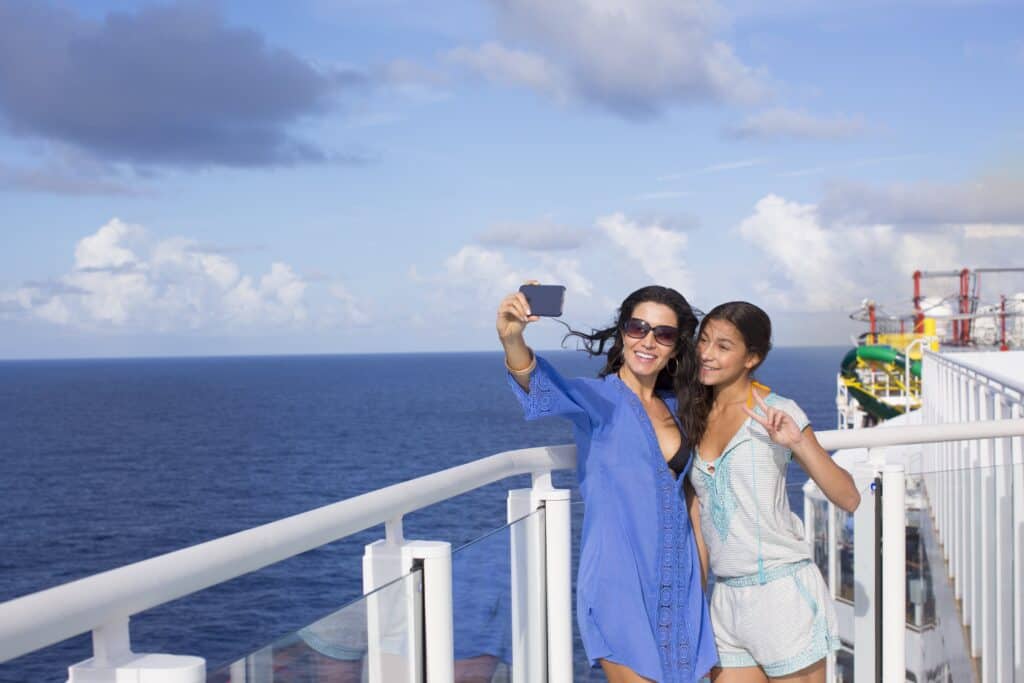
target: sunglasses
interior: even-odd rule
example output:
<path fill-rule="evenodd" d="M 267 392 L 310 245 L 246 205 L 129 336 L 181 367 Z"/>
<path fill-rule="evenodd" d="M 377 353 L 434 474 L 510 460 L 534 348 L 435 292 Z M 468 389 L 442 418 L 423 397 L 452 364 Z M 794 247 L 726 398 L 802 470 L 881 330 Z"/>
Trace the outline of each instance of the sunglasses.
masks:
<path fill-rule="evenodd" d="M 649 332 L 653 331 L 655 340 L 659 344 L 670 347 L 674 346 L 679 337 L 679 331 L 677 327 L 662 325 L 652 327 L 647 321 L 637 318 L 631 318 L 623 324 L 622 330 L 626 336 L 636 339 L 642 339 L 646 337 Z"/>

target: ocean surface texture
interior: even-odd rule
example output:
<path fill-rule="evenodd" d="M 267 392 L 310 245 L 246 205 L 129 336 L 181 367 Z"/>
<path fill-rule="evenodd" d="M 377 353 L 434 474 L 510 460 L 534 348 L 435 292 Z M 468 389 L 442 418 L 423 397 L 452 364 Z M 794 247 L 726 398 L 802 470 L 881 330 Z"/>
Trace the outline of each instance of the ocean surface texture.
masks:
<path fill-rule="evenodd" d="M 505 382 L 501 355 L 494 353 L 452 354 L 0 362 L 0 519 L 0 602 L 268 522 L 395 483 L 513 448 L 570 442 L 570 427 L 558 420 L 526 424 Z M 310 623 L 360 596 L 362 546 L 384 536 L 380 527 L 132 618 L 133 649 L 140 652 L 169 652 L 205 656 L 210 671 Z M 835 348 L 775 349 L 760 372 L 760 380 L 800 403 L 818 430 L 834 428 L 835 374 L 844 349 Z M 505 523 L 505 489 L 529 486 L 526 478 L 503 482 L 407 517 L 406 537 L 448 540 L 456 548 Z M 0 682 L 65 681 L 68 665 L 91 656 L 89 636 L 82 636 L 0 666 Z M 601 366 L 580 352 L 562 351 L 544 354 L 565 374 L 594 374 Z M 802 470 L 790 468 L 790 499 L 798 515 L 802 510 Z M 568 472 L 555 482 L 572 486 L 573 476 Z M 579 680 L 591 679 L 578 663 Z"/>

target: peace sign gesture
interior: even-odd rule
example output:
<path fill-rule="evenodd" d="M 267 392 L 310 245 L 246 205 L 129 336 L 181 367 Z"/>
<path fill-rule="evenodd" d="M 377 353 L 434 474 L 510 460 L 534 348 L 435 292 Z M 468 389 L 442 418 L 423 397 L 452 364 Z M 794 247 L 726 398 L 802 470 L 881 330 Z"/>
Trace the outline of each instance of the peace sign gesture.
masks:
<path fill-rule="evenodd" d="M 744 404 L 743 410 L 753 419 L 764 427 L 772 441 L 779 445 L 792 450 L 801 442 L 802 434 L 793 418 L 785 411 L 769 407 L 757 391 L 752 391 L 753 397 L 763 412 L 764 416 L 759 415 Z"/>

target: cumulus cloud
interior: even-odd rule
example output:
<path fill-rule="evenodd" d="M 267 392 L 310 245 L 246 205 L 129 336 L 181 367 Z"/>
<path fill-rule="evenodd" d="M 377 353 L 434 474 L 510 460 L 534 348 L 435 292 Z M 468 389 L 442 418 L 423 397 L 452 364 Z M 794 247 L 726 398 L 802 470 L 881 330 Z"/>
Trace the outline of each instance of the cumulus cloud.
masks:
<path fill-rule="evenodd" d="M 71 145 L 102 158 L 142 164 L 260 166 L 336 160 L 347 161 L 293 136 L 288 129 L 302 118 L 326 111 L 336 96 L 362 81 L 363 77 L 349 70 L 317 68 L 286 50 L 270 46 L 254 31 L 227 25 L 215 6 L 197 3 L 146 6 L 133 12 L 115 11 L 98 21 L 67 9 L 36 3 L 0 2 L 0 111 L 12 133 Z"/>
<path fill-rule="evenodd" d="M 991 230 L 992 226 L 946 226 L 929 233 L 901 232 L 891 225 L 868 223 L 838 227 L 825 225 L 819 206 L 791 201 L 776 195 L 767 195 L 755 204 L 754 212 L 739 224 L 738 234 L 763 254 L 762 267 L 751 274 L 751 282 L 759 296 L 782 310 L 813 311 L 848 309 L 867 296 L 910 306 L 910 277 L 914 270 L 944 270 L 1005 265 L 1006 253 L 1018 253 L 1024 246 L 1024 230 Z"/>
<path fill-rule="evenodd" d="M 753 114 L 740 123 L 727 129 L 726 133 L 731 137 L 744 139 L 749 138 L 792 140 L 835 140 L 857 136 L 865 131 L 865 124 L 860 117 L 839 116 L 824 117 L 799 110 L 777 107 Z"/>
<path fill-rule="evenodd" d="M 577 249 L 586 243 L 588 233 L 584 230 L 559 224 L 548 218 L 534 223 L 506 223 L 493 226 L 478 236 L 477 241 L 482 245 L 490 247 L 510 247 L 533 251 L 560 251 Z"/>
<path fill-rule="evenodd" d="M 693 298 L 692 277 L 687 265 L 688 234 L 671 228 L 668 220 L 641 219 L 616 213 L 597 218 L 586 232 L 587 239 L 574 250 L 526 248 L 521 240 L 504 240 L 487 246 L 477 243 L 463 245 L 432 267 L 411 267 L 409 275 L 417 301 L 414 311 L 406 319 L 413 324 L 424 328 L 437 318 L 465 320 L 466 333 L 444 327 L 431 329 L 432 339 L 456 346 L 467 343 L 470 327 L 477 343 L 492 343 L 494 313 L 500 300 L 528 280 L 534 279 L 546 284 L 561 284 L 567 287 L 563 320 L 577 330 L 603 327 L 612 321 L 614 312 L 625 294 L 639 287 L 655 283 L 673 287 Z M 541 324 L 531 331 L 531 341 L 542 345 L 538 348 L 556 348 L 563 340 L 565 329 L 557 325 Z"/>
<path fill-rule="evenodd" d="M 216 250 L 205 250 L 196 242 L 181 236 L 154 241 L 143 227 L 114 219 L 76 243 L 72 270 L 56 279 L 26 282 L 14 290 L 0 291 L 0 301 L 6 302 L 6 315 L 20 314 L 57 324 L 89 329 L 114 329 L 168 332 L 187 330 L 218 330 L 273 327 L 302 327 L 311 317 L 310 283 L 288 264 L 274 261 L 263 275 L 246 274 L 234 260 Z M 325 316 L 317 309 L 317 324 L 329 321 L 363 324 L 367 318 L 340 282 L 326 282 L 327 293 L 342 305 L 328 309 L 336 314 Z"/>
<path fill-rule="evenodd" d="M 953 224 L 1024 224 L 1024 179 L 1005 175 L 988 177 L 974 181 L 958 183 L 924 183 L 875 186 L 852 182 L 834 182 L 827 189 L 821 205 L 822 214 L 826 221 L 845 224 L 879 222 L 922 228 L 931 228 Z"/>
<path fill-rule="evenodd" d="M 500 32 L 508 40 L 458 48 L 448 54 L 448 60 L 492 81 L 525 87 L 559 101 L 573 100 L 592 104 L 628 118 L 651 118 L 673 105 L 712 101 L 751 102 L 766 94 L 761 75 L 743 63 L 728 44 L 715 37 L 718 11 L 711 0 L 573 0 L 550 2 L 543 0 L 504 0 L 494 3 Z"/>
<path fill-rule="evenodd" d="M 964 238 L 976 240 L 983 240 L 1013 238 L 1020 238 L 1024 237 L 1024 224 L 1019 225 L 991 224 L 967 224 L 963 226 Z"/>
<path fill-rule="evenodd" d="M 569 97 L 570 84 L 555 65 L 539 55 L 531 52 L 508 48 L 493 41 L 475 48 L 463 47 L 457 48 L 448 53 L 447 58 L 451 63 L 464 67 L 488 80 L 527 87 L 553 97 L 557 100 L 564 101 Z"/>
<path fill-rule="evenodd" d="M 546 284 L 564 284 L 567 289 L 567 300 L 576 312 L 583 310 L 594 295 L 595 285 L 583 271 L 580 259 L 542 252 L 535 252 L 514 248 L 507 252 L 499 248 L 489 248 L 474 243 L 462 247 L 444 259 L 439 270 L 422 275 L 416 267 L 410 269 L 410 277 L 423 298 L 422 308 L 413 319 L 425 324 L 426 320 L 435 316 L 460 316 L 475 326 L 490 326 L 498 303 L 505 295 L 516 290 L 527 280 L 537 280 Z"/>
<path fill-rule="evenodd" d="M 840 251 L 832 243 L 836 239 L 820 226 L 816 207 L 787 201 L 777 195 L 769 195 L 757 202 L 753 215 L 745 219 L 739 226 L 740 235 L 767 254 L 774 273 L 781 275 L 788 289 L 795 291 L 799 300 L 812 310 L 825 309 L 852 296 L 856 291 L 854 283 L 843 271 Z M 773 289 L 762 279 L 756 285 L 762 295 L 770 295 L 776 304 L 781 303 L 787 294 Z"/>
<path fill-rule="evenodd" d="M 671 230 L 656 223 L 644 225 L 628 219 L 620 212 L 598 219 L 597 225 L 612 243 L 635 261 L 653 282 L 685 292 L 692 292 L 691 276 L 686 266 L 685 251 L 688 240 L 688 234 Z"/>

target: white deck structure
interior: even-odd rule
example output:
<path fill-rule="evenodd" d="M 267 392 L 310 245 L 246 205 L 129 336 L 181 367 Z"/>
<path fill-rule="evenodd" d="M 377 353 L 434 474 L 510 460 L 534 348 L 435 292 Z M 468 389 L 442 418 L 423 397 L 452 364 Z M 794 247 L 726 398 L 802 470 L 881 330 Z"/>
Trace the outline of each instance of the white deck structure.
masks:
<path fill-rule="evenodd" d="M 551 471 L 575 468 L 575 448 L 562 446 L 506 452 L 232 535 L 0 604 L 0 662 L 91 631 L 95 657 L 69 668 L 71 683 L 202 683 L 208 680 L 275 681 L 272 647 L 234 664 L 223 678 L 210 678 L 202 658 L 186 655 L 135 654 L 130 648 L 130 616 L 383 523 L 387 538 L 366 547 L 363 584 L 368 596 L 359 617 L 367 642 L 357 679 L 378 683 L 454 681 L 452 558 L 450 545 L 443 541 L 409 541 L 402 536 L 403 515 L 515 474 L 532 474 L 532 488 L 508 492 L 510 535 L 511 636 L 512 652 L 511 681 L 565 683 L 573 680 L 569 492 L 552 487 Z M 986 373 L 970 355 L 926 355 L 925 407 L 922 424 L 819 433 L 826 449 L 861 449 L 862 457 L 841 453 L 866 493 L 854 523 L 853 590 L 845 626 L 854 649 L 856 681 L 904 681 L 908 663 L 919 664 L 906 624 L 906 498 L 931 511 L 957 598 L 963 600 L 963 622 L 971 626 L 970 653 L 980 658 L 984 681 L 1024 680 L 1021 609 L 1024 541 L 1024 483 L 1021 479 L 1024 389 L 1001 375 L 1024 377 L 1017 366 Z M 845 566 L 841 561 L 839 517 L 824 504 L 824 525 L 815 520 L 813 503 L 807 528 L 809 541 L 823 525 L 830 555 L 825 568 L 834 594 L 840 595 Z M 921 488 L 905 486 L 906 472 L 923 475 Z M 833 662 L 829 672 L 839 676 L 841 668 Z M 931 445 L 899 450 L 910 443 Z"/>
<path fill-rule="evenodd" d="M 1024 463 L 1021 437 L 1015 437 L 848 449 L 835 452 L 836 461 L 853 472 L 896 465 L 906 468 L 907 556 L 905 610 L 906 681 L 1024 681 Z M 804 485 L 806 530 L 837 602 L 843 647 L 832 667 L 835 680 L 864 682 L 877 680 L 873 614 L 863 610 L 859 592 L 874 585 L 875 558 L 861 547 L 873 545 L 874 507 L 862 504 L 852 519 L 826 502 L 812 481 Z M 936 425 L 973 424 L 991 420 L 1019 420 L 1024 413 L 1024 352 L 968 352 L 938 353 L 924 352 L 922 410 L 898 417 L 868 431 L 886 432 L 914 425 L 927 430 Z M 883 604 L 897 597 L 883 589 Z"/>

